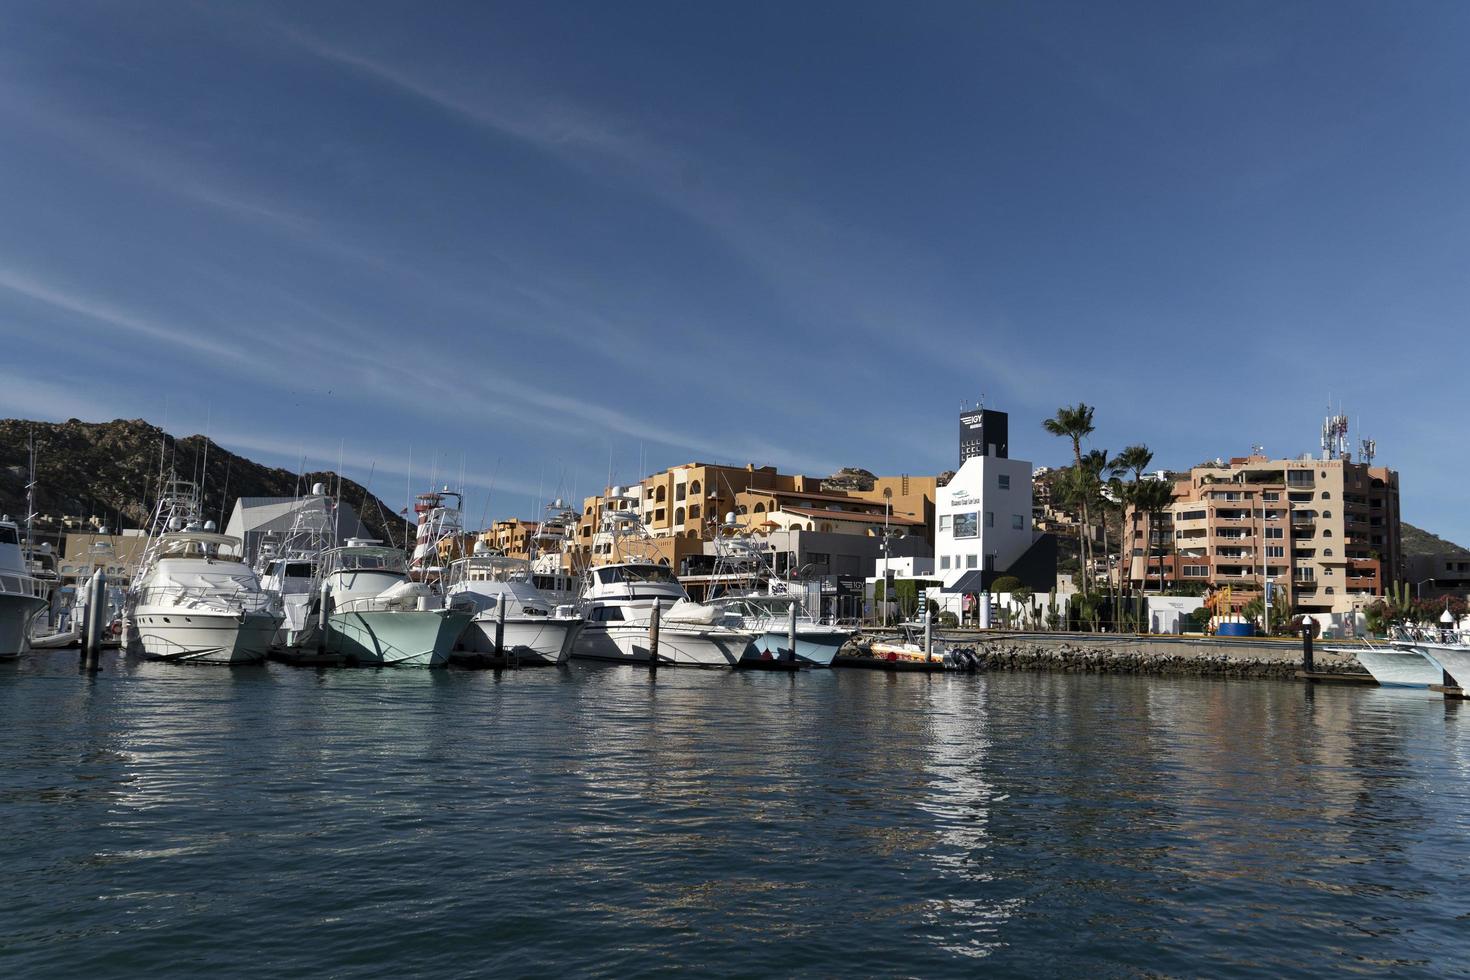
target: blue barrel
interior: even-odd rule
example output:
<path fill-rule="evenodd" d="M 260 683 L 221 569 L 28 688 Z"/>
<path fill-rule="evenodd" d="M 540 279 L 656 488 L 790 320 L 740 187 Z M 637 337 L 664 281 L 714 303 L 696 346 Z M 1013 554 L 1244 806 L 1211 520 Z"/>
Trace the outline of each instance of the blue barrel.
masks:
<path fill-rule="evenodd" d="M 1255 635 L 1255 626 L 1250 623 L 1240 623 L 1229 622 L 1219 624 L 1216 635 L 1238 637 L 1249 637 Z"/>

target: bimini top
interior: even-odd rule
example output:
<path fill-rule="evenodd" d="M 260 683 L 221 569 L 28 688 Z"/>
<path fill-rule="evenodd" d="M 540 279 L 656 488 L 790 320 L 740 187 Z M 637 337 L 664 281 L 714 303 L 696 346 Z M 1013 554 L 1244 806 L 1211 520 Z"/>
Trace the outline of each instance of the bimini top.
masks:
<path fill-rule="evenodd" d="M 406 571 L 406 557 L 399 549 L 374 544 L 370 545 L 362 545 L 349 542 L 347 545 L 329 550 L 324 555 L 327 564 L 334 569 L 344 569 L 365 571 L 372 570 L 382 570 L 400 572 Z"/>

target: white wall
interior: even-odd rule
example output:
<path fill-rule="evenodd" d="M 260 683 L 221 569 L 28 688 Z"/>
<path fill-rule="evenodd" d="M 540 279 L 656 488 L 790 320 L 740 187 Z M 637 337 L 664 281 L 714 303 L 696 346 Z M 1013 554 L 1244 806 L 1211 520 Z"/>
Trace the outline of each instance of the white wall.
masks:
<path fill-rule="evenodd" d="M 979 456 L 965 461 L 948 485 L 938 489 L 936 497 L 935 573 L 950 586 L 968 571 L 985 568 L 985 555 L 995 555 L 995 569 L 1003 572 L 1033 544 L 1031 462 L 1022 460 Z M 955 537 L 955 518 L 974 515 L 975 537 Z M 1009 478 L 1009 489 L 1001 489 L 1002 476 Z M 1015 517 L 1020 517 L 1020 528 L 1014 526 Z"/>

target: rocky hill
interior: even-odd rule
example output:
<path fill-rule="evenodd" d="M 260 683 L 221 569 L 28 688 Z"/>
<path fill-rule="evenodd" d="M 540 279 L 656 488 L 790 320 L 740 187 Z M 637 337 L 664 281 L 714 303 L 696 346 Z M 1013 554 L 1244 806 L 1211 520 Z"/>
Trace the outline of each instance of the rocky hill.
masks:
<path fill-rule="evenodd" d="M 232 453 L 210 440 L 205 463 L 205 438 L 197 434 L 177 439 L 143 420 L 117 420 L 100 424 L 72 420 L 60 423 L 0 419 L 0 510 L 18 519 L 25 513 L 25 492 L 29 463 L 28 440 L 34 435 L 36 454 L 36 510 L 42 515 L 97 517 L 112 528 L 142 527 L 146 522 L 157 492 L 161 447 L 165 465 L 184 479 L 198 478 L 201 466 L 208 466 L 203 478 L 205 514 L 218 521 L 222 512 L 226 520 L 238 496 L 292 496 L 318 481 L 335 488 L 336 475 L 318 472 L 300 476 L 285 469 L 269 467 Z M 356 509 L 374 537 L 404 543 L 403 522 L 394 516 L 394 511 L 352 480 L 342 480 L 342 498 Z"/>
<path fill-rule="evenodd" d="M 1401 532 L 1402 550 L 1405 558 L 1429 555 L 1448 554 L 1470 555 L 1469 549 L 1405 522 L 1401 522 Z"/>

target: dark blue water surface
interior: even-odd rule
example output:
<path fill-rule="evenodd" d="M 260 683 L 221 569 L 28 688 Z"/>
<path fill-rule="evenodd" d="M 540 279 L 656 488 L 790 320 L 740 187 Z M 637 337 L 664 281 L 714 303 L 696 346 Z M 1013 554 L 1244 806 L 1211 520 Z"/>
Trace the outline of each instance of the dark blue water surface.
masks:
<path fill-rule="evenodd" d="M 0 666 L 0 974 L 11 976 L 639 975 L 688 968 L 739 975 L 1207 974 L 1464 973 L 1470 960 L 1470 708 L 1429 694 L 1258 681 L 1201 681 L 1065 675 L 911 676 L 837 670 L 790 675 L 589 667 L 502 672 L 190 668 L 111 660 L 98 677 L 78 676 L 73 655 L 55 652 Z"/>

